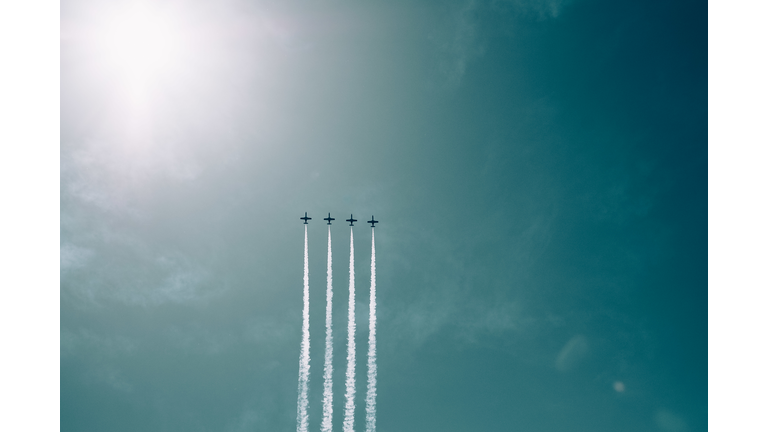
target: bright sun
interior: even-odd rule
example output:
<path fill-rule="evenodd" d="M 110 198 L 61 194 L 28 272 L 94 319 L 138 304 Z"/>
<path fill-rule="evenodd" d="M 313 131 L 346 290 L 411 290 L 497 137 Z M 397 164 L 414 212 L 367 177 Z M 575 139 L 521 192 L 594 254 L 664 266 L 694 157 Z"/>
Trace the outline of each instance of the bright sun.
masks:
<path fill-rule="evenodd" d="M 95 28 L 92 41 L 98 53 L 99 60 L 108 71 L 123 85 L 130 95 L 135 96 L 150 91 L 153 86 L 183 69 L 191 50 L 190 33 L 184 27 L 178 18 L 167 11 L 143 2 L 136 2 L 114 11 L 103 18 Z"/>

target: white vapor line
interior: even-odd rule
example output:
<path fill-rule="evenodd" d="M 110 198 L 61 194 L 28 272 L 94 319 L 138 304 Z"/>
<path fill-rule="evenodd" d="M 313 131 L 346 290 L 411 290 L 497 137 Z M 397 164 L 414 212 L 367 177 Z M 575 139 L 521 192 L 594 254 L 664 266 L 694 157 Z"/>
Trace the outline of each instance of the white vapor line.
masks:
<path fill-rule="evenodd" d="M 332 432 L 333 394 L 333 383 L 332 379 L 333 373 L 333 349 L 332 314 L 332 301 L 333 297 L 332 278 L 332 259 L 331 236 L 331 227 L 329 224 L 328 231 L 327 270 L 326 312 L 326 330 L 324 376 L 323 409 L 323 419 L 321 425 L 321 432 Z"/>
<path fill-rule="evenodd" d="M 354 246 L 352 228 L 350 230 L 350 252 L 349 289 L 348 335 L 347 369 L 346 372 L 346 394 L 345 413 L 343 427 L 344 432 L 354 432 L 355 392 L 355 354 L 356 350 L 355 343 L 355 297 L 354 274 Z"/>
<path fill-rule="evenodd" d="M 376 335 L 376 265 L 374 228 L 372 228 L 371 261 L 371 280 L 370 293 L 369 316 L 368 364 L 368 380 L 366 402 L 366 432 L 375 432 L 376 426 L 376 398 L 377 392 L 376 388 L 377 382 Z"/>
<path fill-rule="evenodd" d="M 308 428 L 308 388 L 310 363 L 309 342 L 309 280 L 308 257 L 307 234 L 307 227 L 305 224 L 304 249 L 304 274 L 303 313 L 302 336 L 299 372 L 298 397 L 297 432 L 307 432 Z"/>

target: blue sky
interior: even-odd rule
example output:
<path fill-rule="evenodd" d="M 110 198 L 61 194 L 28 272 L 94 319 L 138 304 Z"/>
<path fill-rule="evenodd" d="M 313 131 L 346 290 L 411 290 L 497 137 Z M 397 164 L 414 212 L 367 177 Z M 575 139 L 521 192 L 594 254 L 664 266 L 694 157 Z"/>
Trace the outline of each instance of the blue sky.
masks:
<path fill-rule="evenodd" d="M 296 427 L 296 390 L 301 322 L 301 214 L 309 211 L 311 329 L 310 430 L 320 430 L 326 233 L 321 216 L 377 215 L 379 366 L 378 430 L 576 430 L 699 431 L 708 429 L 708 85 L 707 4 L 701 3 L 572 1 L 368 2 L 157 2 L 133 10 L 130 3 L 65 2 L 61 3 L 60 204 L 60 430 L 290 430 Z M 334 224 L 335 430 L 341 430 L 349 227 Z M 355 227 L 358 298 L 358 429 L 362 429 L 370 236 L 365 225 Z"/>
<path fill-rule="evenodd" d="M 301 296 L 301 214 L 375 214 L 382 222 L 379 233 L 379 430 L 657 430 L 675 432 L 707 430 L 706 136 L 707 92 L 705 4 L 574 2 L 331 3 L 161 3 L 138 11 L 75 1 L 62 3 L 61 237 L 61 430 L 286 430 L 295 427 Z M 310 431 L 319 428 L 324 283 L 325 226 L 310 225 L 312 367 L 309 400 Z M 341 426 L 345 282 L 336 276 L 336 428 Z M 359 251 L 358 346 L 366 347 L 366 254 Z M 347 229 L 334 226 L 337 275 L 344 275 Z M 132 48 L 139 38 L 110 35 L 129 16 L 129 30 L 153 34 L 148 44 Z M 356 250 L 367 252 L 370 238 L 360 226 Z M 177 31 L 177 45 L 164 41 L 170 29 Z M 157 27 L 145 19 L 148 14 L 163 22 Z M 100 34 L 114 45 L 97 45 Z"/>

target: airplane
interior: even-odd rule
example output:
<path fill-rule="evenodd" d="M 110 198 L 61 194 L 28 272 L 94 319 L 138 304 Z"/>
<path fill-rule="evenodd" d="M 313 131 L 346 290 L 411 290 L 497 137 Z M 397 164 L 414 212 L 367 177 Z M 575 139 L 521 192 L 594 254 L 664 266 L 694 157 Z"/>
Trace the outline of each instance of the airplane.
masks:
<path fill-rule="evenodd" d="M 345 221 L 350 222 L 350 226 L 355 226 L 352 224 L 358 220 L 354 219 L 351 213 L 350 218 Z"/>
<path fill-rule="evenodd" d="M 305 212 L 305 216 L 300 218 L 300 219 L 304 220 L 304 224 L 307 224 L 307 221 L 312 219 L 312 218 L 307 216 L 307 212 Z"/>
<path fill-rule="evenodd" d="M 371 223 L 371 226 L 374 227 L 375 227 L 374 223 L 379 223 L 378 221 L 374 220 L 374 218 L 372 214 L 372 218 L 369 222 L 368 220 L 367 223 Z"/>
<path fill-rule="evenodd" d="M 331 221 L 335 220 L 335 218 L 332 218 L 329 213 L 327 218 L 324 218 L 322 219 L 328 221 L 327 225 L 331 225 Z"/>

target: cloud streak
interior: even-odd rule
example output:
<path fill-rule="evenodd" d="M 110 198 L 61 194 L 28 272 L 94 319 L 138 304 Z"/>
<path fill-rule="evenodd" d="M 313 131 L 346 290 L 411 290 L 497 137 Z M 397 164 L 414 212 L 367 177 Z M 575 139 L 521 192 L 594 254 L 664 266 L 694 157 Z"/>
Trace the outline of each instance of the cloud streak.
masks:
<path fill-rule="evenodd" d="M 321 432 L 332 432 L 333 394 L 333 340 L 332 317 L 333 299 L 332 276 L 332 253 L 331 228 L 329 224 L 328 230 L 327 269 L 326 311 L 326 328 L 324 378 L 323 405 L 323 419 L 321 425 Z"/>
<path fill-rule="evenodd" d="M 310 366 L 310 358 L 309 345 L 310 341 L 309 330 L 309 280 L 308 257 L 307 227 L 305 224 L 304 249 L 304 271 L 303 280 L 304 284 L 302 337 L 299 370 L 299 375 L 297 413 L 297 432 L 307 432 L 308 428 L 308 390 Z"/>
<path fill-rule="evenodd" d="M 375 245 L 374 228 L 372 228 L 371 261 L 371 281 L 369 311 L 369 328 L 368 351 L 368 381 L 366 401 L 366 432 L 375 432 L 376 426 L 376 406 L 377 384 L 377 363 L 376 340 L 376 264 Z"/>
<path fill-rule="evenodd" d="M 347 370 L 346 371 L 346 397 L 343 427 L 343 432 L 354 432 L 355 395 L 355 370 L 356 354 L 355 333 L 356 329 L 355 318 L 355 282 L 354 259 L 354 244 L 353 231 L 351 227 L 350 232 L 349 290 L 348 330 Z"/>

